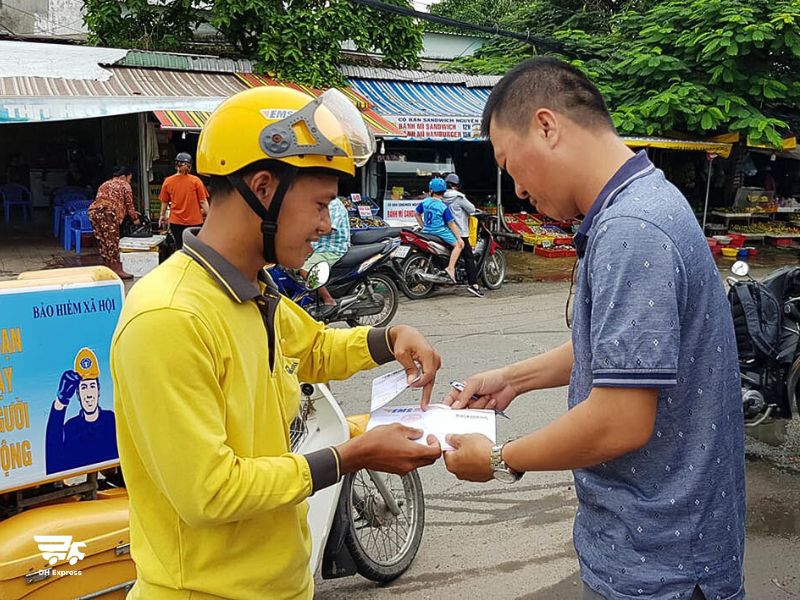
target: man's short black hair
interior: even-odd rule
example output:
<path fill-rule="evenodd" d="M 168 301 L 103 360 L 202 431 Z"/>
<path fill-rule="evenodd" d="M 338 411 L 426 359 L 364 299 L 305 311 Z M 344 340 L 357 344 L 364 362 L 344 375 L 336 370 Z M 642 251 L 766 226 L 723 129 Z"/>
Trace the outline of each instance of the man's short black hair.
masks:
<path fill-rule="evenodd" d="M 116 178 L 119 177 L 131 175 L 132 173 L 129 167 L 125 166 L 117 166 L 112 172 L 112 177 Z"/>
<path fill-rule="evenodd" d="M 552 57 L 535 57 L 524 61 L 507 73 L 493 89 L 483 111 L 481 132 L 484 137 L 488 137 L 492 119 L 499 123 L 510 124 L 515 128 L 527 131 L 532 116 L 539 108 L 547 108 L 565 115 L 583 127 L 595 129 L 600 128 L 615 130 L 603 97 L 595 85 L 581 71 L 565 62 Z"/>

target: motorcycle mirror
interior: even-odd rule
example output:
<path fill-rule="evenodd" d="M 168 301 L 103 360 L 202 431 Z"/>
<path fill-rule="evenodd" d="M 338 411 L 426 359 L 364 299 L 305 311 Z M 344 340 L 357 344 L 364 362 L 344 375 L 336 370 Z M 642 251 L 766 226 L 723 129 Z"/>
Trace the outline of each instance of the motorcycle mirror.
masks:
<path fill-rule="evenodd" d="M 325 284 L 329 281 L 330 275 L 330 265 L 326 262 L 319 262 L 310 269 L 306 281 L 306 287 L 310 290 L 315 290 L 325 286 Z"/>
<path fill-rule="evenodd" d="M 748 263 L 744 261 L 737 261 L 731 266 L 731 271 L 736 275 L 740 277 L 744 277 L 748 275 L 750 268 Z"/>

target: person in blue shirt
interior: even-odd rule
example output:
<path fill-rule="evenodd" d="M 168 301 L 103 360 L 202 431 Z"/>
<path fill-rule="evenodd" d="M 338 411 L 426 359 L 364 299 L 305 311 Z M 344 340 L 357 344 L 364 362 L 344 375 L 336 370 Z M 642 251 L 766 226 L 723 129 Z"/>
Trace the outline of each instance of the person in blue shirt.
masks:
<path fill-rule="evenodd" d="M 57 473 L 118 459 L 114 412 L 100 407 L 100 393 L 99 370 L 95 353 L 90 348 L 82 348 L 76 356 L 74 370 L 67 370 L 61 376 L 57 396 L 52 405 L 46 427 L 45 457 L 47 474 Z M 65 422 L 67 408 L 71 399 L 77 394 L 80 404 L 80 413 Z"/>
<path fill-rule="evenodd" d="M 350 224 L 348 211 L 341 200 L 337 197 L 332 200 L 328 206 L 331 226 L 331 230 L 329 234 L 322 236 L 315 242 L 311 243 L 313 251 L 299 271 L 302 278 L 307 278 L 309 273 L 314 266 L 325 261 L 332 269 L 339 260 L 348 252 L 350 245 Z M 325 306 L 333 307 L 337 305 L 336 301 L 325 287 L 321 287 L 317 290 Z"/>
<path fill-rule="evenodd" d="M 579 261 L 575 267 L 574 292 L 565 299 L 570 339 L 554 350 L 467 378 L 463 392 L 451 393 L 445 404 L 503 411 L 513 402 L 535 402 L 517 397 L 527 392 L 569 385 L 568 410 L 550 424 L 513 441 L 496 445 L 484 436 L 452 436 L 447 441 L 457 450 L 444 453 L 448 469 L 463 480 L 516 482 L 525 471 L 573 470 L 578 505 L 572 534 L 586 600 L 646 598 L 650 600 L 740 600 L 744 598 L 745 494 L 744 432 L 741 387 L 734 324 L 721 277 L 689 202 L 642 151 L 635 155 L 618 136 L 600 91 L 581 71 L 552 57 L 535 57 L 517 65 L 493 88 L 484 109 L 482 130 L 490 136 L 496 161 L 514 180 L 517 194 L 548 216 L 561 220 L 581 215 L 585 216 L 574 239 Z"/>
<path fill-rule="evenodd" d="M 437 236 L 452 247 L 449 263 L 445 270 L 454 284 L 456 280 L 455 273 L 455 266 L 463 248 L 460 231 L 450 208 L 445 204 L 443 196 L 447 189 L 445 181 L 438 177 L 432 179 L 429 183 L 430 196 L 417 205 L 415 216 L 424 233 Z"/>

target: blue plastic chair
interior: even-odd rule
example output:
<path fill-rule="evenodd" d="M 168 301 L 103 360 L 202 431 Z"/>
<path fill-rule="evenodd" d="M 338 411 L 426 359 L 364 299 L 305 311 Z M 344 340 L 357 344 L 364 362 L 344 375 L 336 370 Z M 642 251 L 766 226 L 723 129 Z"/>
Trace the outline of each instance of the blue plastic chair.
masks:
<path fill-rule="evenodd" d="M 23 212 L 23 217 L 26 222 L 32 221 L 32 199 L 29 189 L 24 186 L 12 183 L 8 184 L 0 185 L 0 197 L 3 201 L 4 213 L 4 222 L 9 223 L 11 208 L 15 206 L 21 207 Z"/>
<path fill-rule="evenodd" d="M 62 207 L 62 212 L 61 216 L 62 222 L 61 230 L 62 234 L 62 245 L 67 250 L 71 250 L 72 246 L 72 240 L 71 227 L 74 214 L 80 211 L 84 211 L 88 209 L 92 202 L 91 200 L 83 199 L 73 199 L 65 202 Z"/>
<path fill-rule="evenodd" d="M 72 215 L 69 236 L 75 247 L 76 254 L 81 254 L 81 236 L 85 233 L 93 233 L 94 231 L 87 210 L 79 210 Z"/>
<path fill-rule="evenodd" d="M 71 201 L 78 200 L 89 201 L 90 199 L 86 188 L 75 186 L 65 186 L 55 190 L 54 200 L 53 231 L 54 237 L 58 238 L 63 230 L 64 205 Z"/>

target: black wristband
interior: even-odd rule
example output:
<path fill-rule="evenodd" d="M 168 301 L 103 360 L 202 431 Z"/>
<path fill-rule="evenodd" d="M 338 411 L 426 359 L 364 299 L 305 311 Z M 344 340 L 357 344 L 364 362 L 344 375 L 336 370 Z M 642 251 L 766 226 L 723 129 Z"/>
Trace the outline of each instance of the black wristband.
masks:
<path fill-rule="evenodd" d="M 375 362 L 380 365 L 390 362 L 394 359 L 393 349 L 391 348 L 387 328 L 373 328 L 368 332 L 367 339 L 367 343 L 370 354 Z"/>
<path fill-rule="evenodd" d="M 326 488 L 337 483 L 340 478 L 340 470 L 338 453 L 333 447 L 329 447 L 304 455 L 308 463 L 311 472 L 312 486 L 312 495 L 319 490 Z"/>

